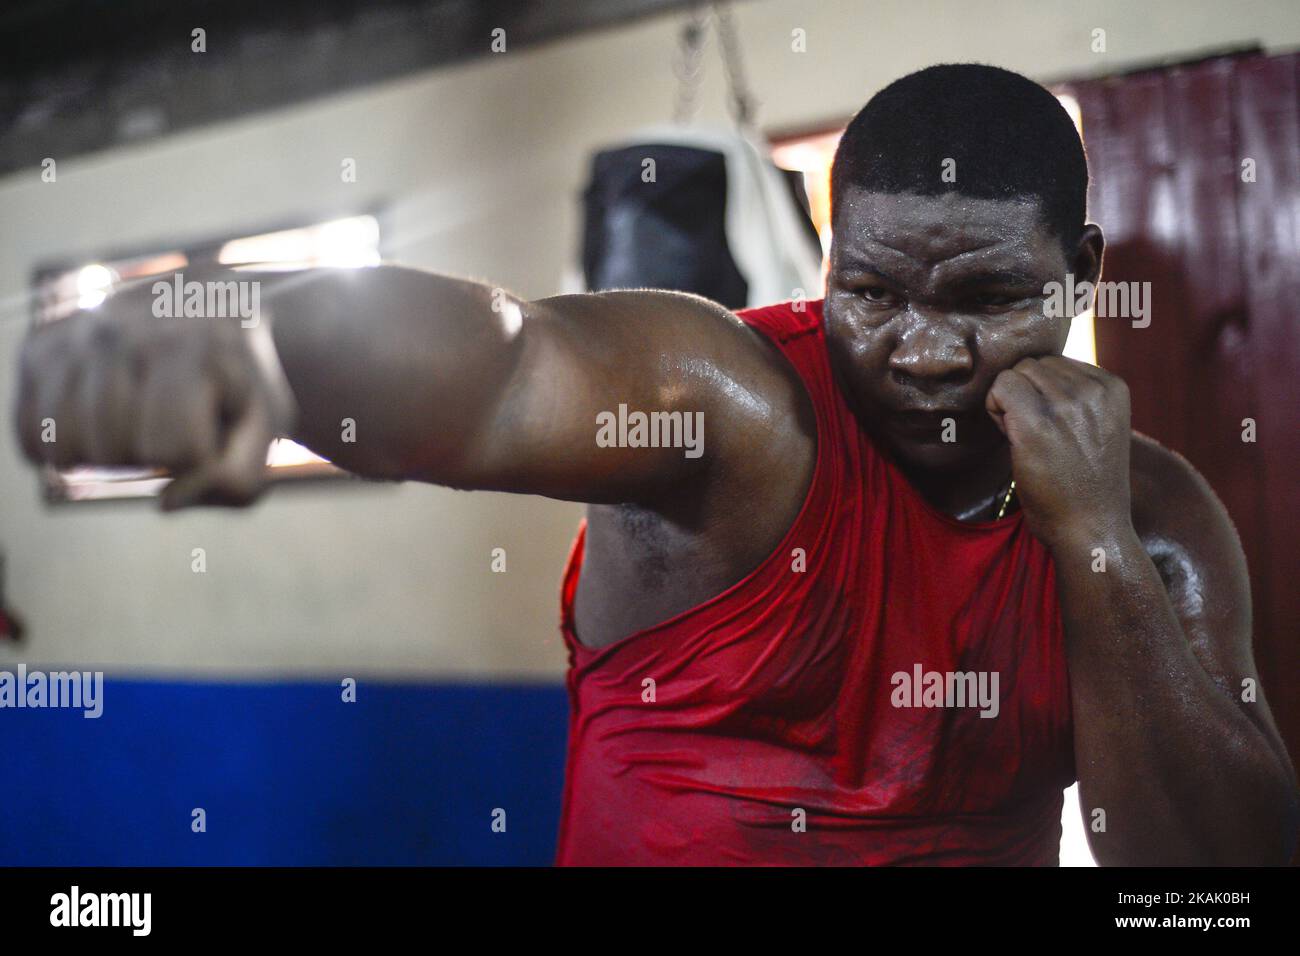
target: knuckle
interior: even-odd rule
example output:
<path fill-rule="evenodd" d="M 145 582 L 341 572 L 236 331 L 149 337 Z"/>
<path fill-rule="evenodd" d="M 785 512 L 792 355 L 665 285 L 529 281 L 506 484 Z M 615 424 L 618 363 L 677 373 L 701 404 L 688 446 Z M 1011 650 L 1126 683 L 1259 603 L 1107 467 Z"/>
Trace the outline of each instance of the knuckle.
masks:
<path fill-rule="evenodd" d="M 261 494 L 264 489 L 264 483 L 261 479 L 260 473 L 256 474 L 249 471 L 240 471 L 224 473 L 219 486 L 223 499 L 233 504 L 247 504 L 256 500 Z"/>

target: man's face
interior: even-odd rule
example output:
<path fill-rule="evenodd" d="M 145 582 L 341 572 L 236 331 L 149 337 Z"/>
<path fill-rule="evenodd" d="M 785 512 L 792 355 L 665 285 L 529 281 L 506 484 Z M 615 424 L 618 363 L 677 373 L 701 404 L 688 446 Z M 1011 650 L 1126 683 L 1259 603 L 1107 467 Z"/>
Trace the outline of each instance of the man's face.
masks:
<path fill-rule="evenodd" d="M 849 188 L 838 201 L 824 309 L 827 340 L 837 378 L 859 420 L 905 466 L 936 471 L 955 470 L 1000 446 L 1001 434 L 984 408 L 985 397 L 997 375 L 1022 359 L 1062 352 L 1070 319 L 1045 316 L 1044 289 L 1049 282 L 1062 282 L 1070 266 L 1058 237 L 1042 222 L 1037 201 L 975 199 L 951 193 L 940 196 L 871 193 Z M 944 442 L 946 418 L 954 421 L 947 430 L 956 440 Z M 1096 276 L 1076 274 L 1076 283 Z"/>

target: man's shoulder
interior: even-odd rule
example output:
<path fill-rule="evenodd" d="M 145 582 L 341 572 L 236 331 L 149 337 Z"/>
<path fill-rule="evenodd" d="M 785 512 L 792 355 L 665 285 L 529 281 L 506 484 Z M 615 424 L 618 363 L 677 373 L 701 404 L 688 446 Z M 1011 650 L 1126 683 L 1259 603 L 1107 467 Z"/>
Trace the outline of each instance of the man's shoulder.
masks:
<path fill-rule="evenodd" d="M 1204 477 L 1186 458 L 1149 437 L 1135 431 L 1132 435 L 1130 464 L 1133 526 L 1163 575 L 1176 564 L 1203 581 L 1208 574 L 1218 579 L 1216 590 L 1234 580 L 1240 584 L 1247 580 L 1245 562 L 1238 535 L 1227 510 Z"/>
<path fill-rule="evenodd" d="M 1134 519 L 1165 520 L 1188 509 L 1198 512 L 1208 508 L 1223 507 L 1206 480 L 1185 457 L 1148 436 L 1132 430 L 1130 445 L 1130 466 Z"/>

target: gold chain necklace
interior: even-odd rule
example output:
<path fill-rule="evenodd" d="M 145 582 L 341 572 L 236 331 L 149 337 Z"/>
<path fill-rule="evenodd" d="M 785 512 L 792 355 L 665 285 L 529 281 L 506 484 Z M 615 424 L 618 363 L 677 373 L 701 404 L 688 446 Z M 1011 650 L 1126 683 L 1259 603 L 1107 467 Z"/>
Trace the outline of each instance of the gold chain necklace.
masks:
<path fill-rule="evenodd" d="M 998 512 L 996 520 L 1003 518 L 1010 503 L 1015 490 L 1015 482 L 1013 478 Z"/>

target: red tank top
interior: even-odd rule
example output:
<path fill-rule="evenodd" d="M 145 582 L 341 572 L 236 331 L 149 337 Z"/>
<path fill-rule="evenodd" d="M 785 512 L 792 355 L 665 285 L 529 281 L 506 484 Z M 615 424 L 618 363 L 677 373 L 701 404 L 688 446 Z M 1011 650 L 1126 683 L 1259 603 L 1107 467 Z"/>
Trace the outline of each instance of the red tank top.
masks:
<path fill-rule="evenodd" d="M 563 865 L 1058 864 L 1062 790 L 1074 781 L 1070 704 L 1063 634 L 1050 557 L 1016 513 L 994 522 L 962 523 L 929 506 L 859 428 L 832 378 L 821 321 L 820 300 L 797 312 L 792 302 L 739 312 L 741 319 L 773 340 L 800 375 L 815 406 L 818 446 L 814 477 L 800 512 L 781 542 L 755 571 L 707 602 L 600 650 L 580 644 L 573 628 L 573 601 L 583 560 L 585 525 L 577 533 L 563 581 L 561 627 L 571 660 L 567 678 L 571 715 L 557 862 Z"/>

